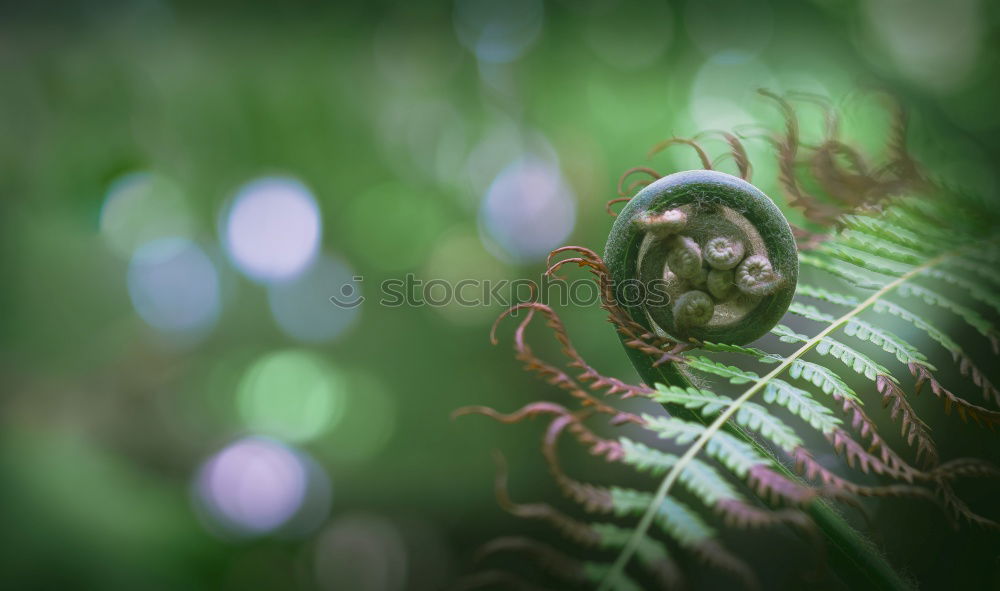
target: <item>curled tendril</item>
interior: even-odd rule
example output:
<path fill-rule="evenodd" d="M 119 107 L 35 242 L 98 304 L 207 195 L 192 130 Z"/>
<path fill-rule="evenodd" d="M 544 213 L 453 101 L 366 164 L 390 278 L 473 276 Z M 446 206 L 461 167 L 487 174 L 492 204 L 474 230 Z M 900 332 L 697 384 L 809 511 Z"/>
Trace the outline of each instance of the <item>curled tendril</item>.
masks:
<path fill-rule="evenodd" d="M 925 189 L 932 186 L 906 150 L 906 139 L 908 123 L 906 113 L 895 99 L 889 95 L 892 121 L 889 139 L 887 143 L 888 161 L 879 166 L 870 166 L 856 149 L 840 139 L 839 117 L 829 98 L 807 93 L 792 93 L 782 96 L 761 88 L 758 93 L 774 102 L 785 121 L 785 132 L 764 136 L 776 149 L 779 162 L 779 180 L 791 206 L 801 209 L 810 222 L 825 226 L 832 225 L 841 215 L 865 206 L 876 205 L 890 197 L 908 191 Z M 806 102 L 821 106 L 826 124 L 825 136 L 818 145 L 806 145 L 801 138 L 799 121 L 793 101 Z M 798 176 L 803 160 L 822 194 L 813 194 L 806 190 Z"/>
<path fill-rule="evenodd" d="M 634 222 L 639 229 L 661 236 L 665 236 L 675 234 L 683 230 L 687 223 L 687 215 L 681 210 L 674 209 L 659 213 L 647 212 L 636 218 Z"/>
<path fill-rule="evenodd" d="M 619 216 L 609 238 L 606 260 L 615 282 L 638 281 L 651 293 L 663 293 L 665 298 L 648 298 L 625 307 L 634 322 L 649 322 L 648 331 L 664 333 L 679 341 L 692 342 L 708 341 L 742 344 L 762 336 L 781 318 L 793 296 L 798 269 L 795 240 L 787 221 L 772 201 L 749 183 L 726 173 L 705 170 L 676 173 L 652 182 L 630 200 Z M 762 258 L 770 263 L 766 274 L 757 262 Z M 683 298 L 694 290 L 702 295 Z M 695 301 L 698 305 L 685 312 Z"/>
<path fill-rule="evenodd" d="M 701 275 L 702 265 L 702 255 L 700 246 L 691 238 L 684 236 L 675 236 L 668 242 L 669 253 L 667 257 L 667 264 L 671 272 L 682 278 L 689 279 L 696 279 Z"/>
<path fill-rule="evenodd" d="M 728 270 L 734 268 L 745 257 L 745 247 L 743 241 L 732 237 L 720 236 L 711 239 L 707 242 L 703 251 L 703 255 L 706 262 L 713 268 L 719 270 Z"/>
<path fill-rule="evenodd" d="M 706 286 L 710 295 L 718 302 L 725 302 L 733 298 L 739 292 L 734 282 L 735 275 L 732 270 L 721 270 L 713 269 L 708 272 Z"/>
<path fill-rule="evenodd" d="M 690 291 L 681 295 L 675 303 L 673 313 L 678 326 L 687 327 L 702 326 L 710 321 L 714 313 L 715 303 L 709 295 L 701 291 Z"/>
<path fill-rule="evenodd" d="M 771 295 L 781 286 L 782 280 L 781 276 L 775 271 L 771 262 L 765 255 L 755 255 L 746 258 L 738 267 L 735 274 L 735 283 L 739 290 L 749 295 L 756 296 L 762 296 Z"/>
<path fill-rule="evenodd" d="M 653 146 L 647 154 L 648 159 L 670 146 L 680 144 L 690 146 L 696 153 L 704 168 L 708 170 L 712 169 L 711 160 L 702 146 L 696 141 L 692 139 L 674 137 L 660 142 Z"/>

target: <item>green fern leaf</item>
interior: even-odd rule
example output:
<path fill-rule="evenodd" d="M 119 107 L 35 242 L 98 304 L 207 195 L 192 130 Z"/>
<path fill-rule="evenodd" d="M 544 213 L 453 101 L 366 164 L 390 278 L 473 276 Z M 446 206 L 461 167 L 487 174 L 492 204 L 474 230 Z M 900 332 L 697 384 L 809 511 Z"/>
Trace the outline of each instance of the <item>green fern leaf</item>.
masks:
<path fill-rule="evenodd" d="M 749 401 L 739 409 L 735 417 L 737 424 L 759 433 L 785 451 L 790 452 L 802 444 L 802 441 L 791 427 L 772 414 L 763 406 Z M 656 389 L 651 395 L 652 399 L 662 403 L 683 405 L 687 408 L 698 409 L 707 417 L 714 415 L 733 403 L 731 398 L 715 394 L 709 391 L 690 388 L 685 389 L 674 386 L 665 386 L 657 383 Z"/>
<path fill-rule="evenodd" d="M 853 296 L 842 294 L 806 284 L 800 283 L 797 287 L 796 291 L 797 295 L 801 295 L 818 299 L 846 307 L 854 307 L 860 305 L 860 300 Z"/>
<path fill-rule="evenodd" d="M 883 259 L 878 256 L 873 256 L 873 253 L 855 249 L 838 242 L 828 242 L 821 247 L 821 251 L 850 264 L 866 270 L 894 277 L 899 277 L 912 270 L 913 266 Z"/>
<path fill-rule="evenodd" d="M 708 390 L 704 390 L 691 387 L 683 388 L 675 386 L 667 386 L 660 384 L 655 384 L 655 391 L 649 395 L 653 400 L 662 403 L 677 404 L 692 409 L 701 409 L 705 415 L 712 415 L 732 403 L 732 399 L 724 396 L 718 395 Z"/>
<path fill-rule="evenodd" d="M 765 385 L 763 399 L 768 402 L 779 404 L 824 434 L 828 434 L 840 427 L 841 422 L 829 408 L 818 402 L 806 391 L 779 379 L 773 379 Z"/>
<path fill-rule="evenodd" d="M 820 343 L 816 346 L 815 351 L 821 355 L 829 355 L 839 360 L 854 371 L 873 381 L 878 375 L 883 375 L 895 380 L 889 370 L 866 355 L 832 337 L 824 337 Z M 784 342 L 803 343 L 808 341 L 808 337 L 795 332 L 783 325 L 777 325 L 771 332 L 776 335 Z"/>
<path fill-rule="evenodd" d="M 849 398 L 860 404 L 864 404 L 854 391 L 834 372 L 824 366 L 811 362 L 798 359 L 793 361 L 788 370 L 789 375 L 795 378 L 801 378 L 820 388 L 824 393 L 841 398 Z"/>
<path fill-rule="evenodd" d="M 799 258 L 800 264 L 813 267 L 831 274 L 844 280 L 853 285 L 863 289 L 879 289 L 883 284 L 864 274 L 858 272 L 855 267 L 844 264 L 834 259 L 830 259 L 804 253 L 800 253 Z"/>
<path fill-rule="evenodd" d="M 688 365 L 694 369 L 709 373 L 725 378 L 732 384 L 742 384 L 759 380 L 760 376 L 753 372 L 748 371 L 732 366 L 724 364 L 703 356 L 689 356 L 684 360 Z"/>
<path fill-rule="evenodd" d="M 679 477 L 679 481 L 707 505 L 711 507 L 722 500 L 746 501 L 743 497 L 714 467 L 696 458 L 684 468 Z M 657 475 L 664 473 L 675 465 L 679 458 L 675 455 L 662 452 L 626 438 L 619 438 L 623 451 L 623 461 L 641 471 Z"/>
<path fill-rule="evenodd" d="M 655 522 L 672 538 L 685 547 L 693 547 L 715 536 L 715 531 L 693 510 L 671 497 L 665 497 L 656 510 Z M 649 508 L 653 500 L 653 494 L 626 488 L 611 487 L 612 507 L 615 514 L 619 516 L 642 514 Z"/>
<path fill-rule="evenodd" d="M 707 454 L 717 460 L 738 477 L 745 478 L 752 467 L 761 465 L 772 466 L 772 462 L 747 443 L 725 432 L 718 432 L 707 443 L 705 450 Z M 672 439 L 680 444 L 690 443 L 705 431 L 706 426 L 671 417 L 643 415 L 646 427 L 662 439 Z"/>
<path fill-rule="evenodd" d="M 974 299 L 992 308 L 996 313 L 1000 314 L 1000 294 L 983 288 L 978 284 L 967 279 L 939 269 L 927 269 L 921 273 L 921 275 L 935 280 L 943 281 L 957 287 Z"/>
<path fill-rule="evenodd" d="M 900 285 L 897 291 L 901 296 L 918 298 L 927 304 L 948 310 L 961 317 L 967 323 L 974 328 L 991 342 L 993 350 L 997 352 L 997 338 L 995 326 L 974 310 L 941 295 L 927 288 L 912 284 L 905 283 Z"/>
<path fill-rule="evenodd" d="M 962 354 L 962 348 L 948 335 L 925 320 L 920 316 L 901 306 L 887 300 L 880 300 L 874 304 L 872 309 L 877 312 L 889 314 L 908 322 L 918 329 L 924 332 L 932 339 L 954 355 Z M 911 345 L 907 345 L 911 352 L 916 352 L 916 348 Z"/>
<path fill-rule="evenodd" d="M 676 566 L 666 547 L 663 543 L 648 536 L 644 536 L 640 541 L 636 549 L 636 555 L 640 563 L 651 572 L 659 573 L 666 582 L 677 577 Z M 595 534 L 598 546 L 607 549 L 619 549 L 625 546 L 631 536 L 632 530 L 623 528 L 613 523 L 592 523 L 590 527 Z M 591 579 L 596 582 L 601 578 Z M 607 569 L 611 565 L 603 565 Z"/>
<path fill-rule="evenodd" d="M 711 352 L 734 353 L 752 356 L 765 363 L 775 363 L 780 361 L 780 356 L 768 353 L 758 348 L 719 343 L 704 342 L 701 347 L 703 350 Z"/>
<path fill-rule="evenodd" d="M 885 219 L 862 215 L 845 215 L 841 220 L 845 226 L 857 232 L 862 232 L 869 236 L 887 239 L 909 249 L 925 253 L 938 252 L 947 248 L 949 244 L 944 242 L 935 243 L 928 241 L 926 235 L 920 235 L 908 229 L 895 224 Z"/>
<path fill-rule="evenodd" d="M 922 263 L 927 257 L 923 254 L 887 240 L 861 232 L 851 231 L 846 231 L 841 234 L 838 243 L 858 251 L 871 253 L 884 259 L 905 265 L 909 268 Z"/>
<path fill-rule="evenodd" d="M 853 317 L 845 326 L 844 331 L 848 335 L 878 346 L 888 353 L 892 354 L 902 363 L 907 365 L 912 364 L 922 365 L 932 370 L 936 369 L 917 348 L 892 332 L 863 320 Z M 790 312 L 820 323 L 828 324 L 836 321 L 833 316 L 822 312 L 812 306 L 792 302 L 789 308 Z M 877 311 L 884 302 L 878 302 L 873 305 Z M 942 335 L 944 339 L 948 340 L 946 335 Z"/>

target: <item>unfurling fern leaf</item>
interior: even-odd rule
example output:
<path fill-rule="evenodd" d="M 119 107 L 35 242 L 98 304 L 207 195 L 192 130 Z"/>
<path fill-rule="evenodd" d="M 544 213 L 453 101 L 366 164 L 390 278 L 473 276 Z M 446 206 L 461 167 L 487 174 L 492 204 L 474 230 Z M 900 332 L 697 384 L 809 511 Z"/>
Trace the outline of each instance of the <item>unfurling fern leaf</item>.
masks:
<path fill-rule="evenodd" d="M 600 374 L 580 357 L 554 310 L 538 301 L 521 304 L 509 311 L 527 311 L 515 330 L 514 347 L 526 368 L 570 394 L 582 407 L 576 411 L 552 402 L 536 402 L 508 415 L 485 407 L 467 407 L 456 414 L 482 414 L 510 424 L 541 415 L 550 421 L 542 436 L 542 453 L 558 487 L 585 512 L 631 521 L 630 527 L 571 516 L 546 504 L 518 505 L 507 496 L 505 470 L 499 469 L 497 493 L 501 506 L 517 516 L 543 520 L 581 547 L 603 553 L 603 560 L 576 558 L 531 540 L 502 538 L 487 545 L 484 552 L 521 551 L 535 555 L 560 582 L 604 589 L 671 588 L 680 584 L 685 556 L 730 574 L 749 589 L 758 585 L 754 570 L 723 542 L 720 528 L 787 527 L 828 550 L 836 576 L 852 584 L 907 589 L 910 583 L 828 504 L 861 496 L 908 496 L 939 504 L 952 520 L 1000 530 L 1000 524 L 976 512 L 954 490 L 959 478 L 998 476 L 999 471 L 982 460 L 962 458 L 942 460 L 930 427 L 952 411 L 991 429 L 1000 423 L 1000 392 L 974 358 L 998 353 L 998 335 L 993 319 L 999 312 L 1000 215 L 974 198 L 930 184 L 898 148 L 889 170 L 908 170 L 916 176 L 909 180 L 872 174 L 867 197 L 834 192 L 825 199 L 807 194 L 791 165 L 799 145 L 794 111 L 786 100 L 772 94 L 787 119 L 786 135 L 772 138 L 781 160 L 781 181 L 793 204 L 814 221 L 838 221 L 839 227 L 820 236 L 796 229 L 794 234 L 811 248 L 795 254 L 793 231 L 769 199 L 744 180 L 709 170 L 662 177 L 648 168 L 630 170 L 655 178 L 632 183 L 639 190 L 617 217 L 604 258 L 581 246 L 555 250 L 547 274 L 552 276 L 568 263 L 589 269 L 599 285 L 603 306 L 644 382 L 636 386 Z M 563 471 L 556 444 L 566 432 L 594 456 L 660 479 L 648 490 L 583 482 Z M 539 358 L 527 343 L 526 330 L 538 313 L 544 317 L 569 361 L 563 367 Z M 618 291 L 625 279 L 653 280 L 667 299 L 624 302 Z M 838 172 L 827 156 L 835 150 L 860 170 L 861 158 L 834 137 L 813 150 L 824 176 Z M 883 436 L 868 410 L 882 405 L 909 448 L 895 449 Z M 942 401 L 944 413 L 924 421 L 908 399 L 925 388 Z M 929 358 L 939 346 L 953 358 L 961 379 L 946 385 Z M 635 414 L 618 407 L 617 400 L 640 396 L 661 404 L 666 412 Z M 863 484 L 816 459 L 828 450 L 841 456 L 848 468 L 873 475 Z M 744 179 L 751 170 L 739 140 L 724 136 Z M 636 435 L 604 437 L 593 426 L 601 416 L 606 426 L 631 425 Z M 672 138 L 656 148 L 683 144 L 694 148 L 709 169 L 712 163 L 698 141 Z M 747 344 L 768 332 L 794 351 Z M 493 579 L 476 574 L 466 586 L 489 584 Z M 974 403 L 964 393 L 980 391 L 986 402 Z M 634 556 L 643 569 L 626 568 Z"/>

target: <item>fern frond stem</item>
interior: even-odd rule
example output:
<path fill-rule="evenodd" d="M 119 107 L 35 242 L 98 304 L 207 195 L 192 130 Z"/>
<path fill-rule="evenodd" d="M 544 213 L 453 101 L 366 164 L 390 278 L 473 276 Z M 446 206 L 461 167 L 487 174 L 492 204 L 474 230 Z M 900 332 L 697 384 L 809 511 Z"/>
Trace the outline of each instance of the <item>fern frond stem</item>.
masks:
<path fill-rule="evenodd" d="M 597 591 L 609 591 L 611 582 L 616 574 L 622 572 L 637 547 L 639 542 L 649 529 L 659 507 L 683 470 L 708 442 L 737 411 L 741 405 L 763 389 L 768 383 L 786 370 L 798 359 L 821 342 L 825 338 L 846 324 L 853 318 L 869 308 L 899 286 L 925 270 L 934 267 L 956 253 L 945 253 L 903 274 L 886 284 L 807 341 L 797 350 L 775 366 L 770 372 L 758 380 L 721 413 L 717 417 L 690 446 L 666 475 L 657 490 L 649 507 L 644 514 L 628 542 L 613 564 L 608 574 L 599 587 Z"/>

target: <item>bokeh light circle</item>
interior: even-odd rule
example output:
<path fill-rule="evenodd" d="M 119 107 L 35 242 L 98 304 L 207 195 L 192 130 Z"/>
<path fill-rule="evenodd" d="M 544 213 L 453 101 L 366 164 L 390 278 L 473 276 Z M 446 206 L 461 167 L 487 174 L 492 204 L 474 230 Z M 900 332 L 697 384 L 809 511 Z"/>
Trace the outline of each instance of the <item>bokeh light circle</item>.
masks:
<path fill-rule="evenodd" d="M 320 534 L 315 545 L 314 565 L 317 582 L 321 589 L 333 591 L 347 590 L 356 591 L 400 591 L 406 587 L 408 566 L 408 553 L 403 537 L 397 527 L 387 519 L 373 514 L 351 514 L 339 518 Z"/>
<path fill-rule="evenodd" d="M 751 59 L 741 63 L 735 63 L 710 59 L 705 61 L 697 71 L 691 85 L 688 101 L 690 114 L 697 130 L 718 129 L 731 130 L 740 125 L 762 123 L 760 116 L 773 117 L 776 111 L 770 102 L 759 95 L 757 90 L 761 88 L 780 89 L 780 85 L 770 69 L 758 59 Z"/>
<path fill-rule="evenodd" d="M 291 349 L 269 353 L 257 359 L 247 370 L 237 388 L 237 402 L 241 417 L 247 426 L 254 431 L 294 442 L 308 441 L 321 434 L 340 418 L 343 408 L 342 399 L 344 395 L 343 379 L 329 364 L 312 352 Z"/>
<path fill-rule="evenodd" d="M 278 529 L 291 519 L 301 507 L 306 496 L 308 485 L 308 468 L 298 453 L 276 441 L 258 437 L 248 437 L 232 443 L 207 460 L 200 469 L 195 486 L 199 506 L 210 520 L 212 525 L 221 529 L 224 533 L 239 535 L 260 535 Z"/>
<path fill-rule="evenodd" d="M 240 189 L 226 213 L 223 228 L 223 239 L 227 252 L 237 267 L 250 278 L 262 282 L 276 282 L 290 279 L 302 272 L 316 255 L 321 240 L 322 224 L 319 208 L 310 190 L 297 180 L 278 177 L 267 177 L 250 182 Z"/>
<path fill-rule="evenodd" d="M 455 181 L 455 171 L 460 167 L 468 149 L 467 124 L 462 114 L 453 103 L 437 98 L 421 99 L 409 94 L 385 96 L 376 118 L 379 143 L 384 153 L 386 163 L 396 171 L 398 178 L 409 178 L 417 171 L 425 178 L 444 186 L 454 185 Z M 401 195 L 408 198 L 413 192 L 413 182 L 408 180 L 408 185 Z M 391 208 L 385 208 L 379 213 L 391 213 Z"/>
<path fill-rule="evenodd" d="M 195 225 L 193 214 L 184 194 L 176 184 L 161 174 L 146 172 L 134 172 L 123 175 L 111 183 L 100 214 L 100 229 L 102 236 L 113 252 L 127 259 L 143 244 L 168 237 L 192 238 Z"/>
<path fill-rule="evenodd" d="M 327 519 L 330 513 L 333 493 L 331 480 L 323 468 L 318 462 L 301 450 L 296 450 L 296 455 L 302 463 L 306 473 L 306 487 L 300 505 L 293 515 L 282 525 L 278 533 L 284 538 L 299 539 L 311 534 L 321 527 Z"/>
<path fill-rule="evenodd" d="M 361 286 L 352 268 L 342 259 L 320 255 L 306 271 L 293 280 L 268 286 L 269 307 L 276 323 L 284 333 L 294 339 L 309 343 L 321 343 L 334 341 L 343 335 L 358 320 L 360 313 Z M 330 300 L 335 296 L 340 304 Z"/>
<path fill-rule="evenodd" d="M 503 281 L 510 281 L 516 278 L 511 269 L 488 251 L 472 227 L 458 226 L 441 235 L 423 270 L 422 277 L 445 280 L 455 287 L 454 296 L 444 305 L 431 308 L 446 319 L 459 325 L 488 326 L 498 314 L 512 303 L 508 300 L 497 301 L 490 295 L 489 290 Z M 499 295 L 509 299 L 509 289 Z"/>
<path fill-rule="evenodd" d="M 461 44 L 476 55 L 480 61 L 488 63 L 509 63 L 523 56 L 535 43 L 541 35 L 544 17 L 544 8 L 541 0 L 509 0 L 505 2 L 495 2 L 491 0 L 456 0 L 454 12 L 454 25 L 456 34 Z"/>
<path fill-rule="evenodd" d="M 531 154 L 546 161 L 558 162 L 558 156 L 554 148 L 545 136 L 536 130 L 524 129 L 512 121 L 504 121 L 499 124 L 490 126 L 467 154 L 463 166 L 463 195 L 467 200 L 464 204 L 473 209 L 481 204 L 482 196 L 489 188 L 495 178 L 506 166 L 527 154 Z"/>
<path fill-rule="evenodd" d="M 488 247 L 497 246 L 500 252 L 495 253 L 518 262 L 543 260 L 552 249 L 562 245 L 573 229 L 575 221 L 575 196 L 563 177 L 557 165 L 547 160 L 528 155 L 515 161 L 498 174 L 484 196 L 480 207 L 479 220 L 484 240 Z"/>
<path fill-rule="evenodd" d="M 144 321 L 165 334 L 187 338 L 201 337 L 215 326 L 220 310 L 220 285 L 218 273 L 211 260 L 199 246 L 188 240 L 180 238 L 168 238 L 153 241 L 142 246 L 133 255 L 127 270 L 128 292 L 135 310 Z"/>

